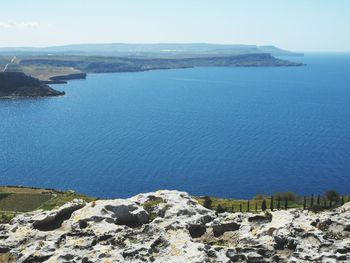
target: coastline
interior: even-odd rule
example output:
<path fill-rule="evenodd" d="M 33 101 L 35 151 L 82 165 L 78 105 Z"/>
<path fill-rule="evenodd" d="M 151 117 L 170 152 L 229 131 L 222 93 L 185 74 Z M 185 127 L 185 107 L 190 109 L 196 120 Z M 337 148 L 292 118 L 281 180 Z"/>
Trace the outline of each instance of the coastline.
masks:
<path fill-rule="evenodd" d="M 61 93 L 56 95 L 43 96 L 39 95 L 27 96 L 16 96 L 18 95 L 10 96 L 0 96 L 0 100 L 9 100 L 26 99 L 32 99 L 39 98 L 56 97 L 60 97 L 66 95 L 66 92 L 62 91 L 63 92 L 59 92 Z"/>

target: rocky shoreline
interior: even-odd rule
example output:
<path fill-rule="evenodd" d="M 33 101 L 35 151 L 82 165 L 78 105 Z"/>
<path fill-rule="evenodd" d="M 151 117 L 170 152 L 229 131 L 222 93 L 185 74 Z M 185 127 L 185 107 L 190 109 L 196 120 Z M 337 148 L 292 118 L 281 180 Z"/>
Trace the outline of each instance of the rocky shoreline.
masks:
<path fill-rule="evenodd" d="M 128 199 L 100 200 L 87 203 L 81 200 L 75 200 L 53 211 L 35 211 L 17 216 L 8 224 L 0 225 L 0 258 L 5 262 L 158 262 L 304 262 L 350 262 L 350 202 L 333 210 L 316 213 L 309 211 L 294 209 L 261 213 L 224 213 L 218 214 L 199 205 L 197 201 L 186 193 L 175 191 L 158 191 L 153 193 L 141 194 Z"/>

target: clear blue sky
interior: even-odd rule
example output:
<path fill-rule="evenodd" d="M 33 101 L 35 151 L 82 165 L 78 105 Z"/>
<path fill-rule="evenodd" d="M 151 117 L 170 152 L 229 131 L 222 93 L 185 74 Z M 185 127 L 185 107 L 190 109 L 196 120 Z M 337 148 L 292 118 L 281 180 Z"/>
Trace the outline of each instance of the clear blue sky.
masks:
<path fill-rule="evenodd" d="M 0 11 L 0 46 L 42 46 L 78 43 L 110 43 L 114 42 L 137 43 L 156 43 L 165 42 L 184 43 L 195 42 L 270 45 L 274 45 L 284 48 L 297 51 L 350 51 L 350 0 L 190 0 L 35 0 L 31 1 L 23 0 L 2 1 Z"/>

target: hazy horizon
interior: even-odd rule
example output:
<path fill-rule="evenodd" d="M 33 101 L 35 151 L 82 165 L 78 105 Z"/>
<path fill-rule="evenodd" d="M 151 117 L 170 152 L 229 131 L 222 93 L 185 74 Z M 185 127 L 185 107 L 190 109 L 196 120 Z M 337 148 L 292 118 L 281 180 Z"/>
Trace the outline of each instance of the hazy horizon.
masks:
<path fill-rule="evenodd" d="M 350 52 L 350 19 L 348 15 L 350 8 L 350 1 L 340 0 L 330 2 L 291 0 L 280 2 L 271 0 L 261 1 L 256 0 L 242 1 L 223 0 L 219 2 L 208 0 L 149 1 L 141 0 L 127 2 L 107 0 L 103 1 L 48 1 L 39 0 L 34 2 L 25 2 L 18 0 L 2 3 L 0 25 L 0 47 L 42 47 L 78 44 L 121 43 L 139 44 L 168 43 L 204 43 L 256 45 L 260 46 L 271 45 L 284 49 L 299 52 Z"/>

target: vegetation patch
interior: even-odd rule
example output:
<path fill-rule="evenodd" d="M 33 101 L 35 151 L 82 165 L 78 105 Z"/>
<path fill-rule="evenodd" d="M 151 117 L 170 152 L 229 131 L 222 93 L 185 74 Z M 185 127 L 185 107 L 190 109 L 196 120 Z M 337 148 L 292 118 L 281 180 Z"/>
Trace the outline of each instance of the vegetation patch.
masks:
<path fill-rule="evenodd" d="M 152 221 L 158 216 L 156 212 L 155 211 L 155 207 L 162 203 L 165 203 L 165 200 L 159 197 L 154 197 L 152 198 L 151 198 L 147 201 L 144 204 L 143 202 L 143 207 L 149 214 L 150 221 Z"/>
<path fill-rule="evenodd" d="M 0 187 L 0 223 L 7 223 L 15 216 L 20 213 L 32 211 L 38 209 L 51 210 L 60 206 L 75 199 L 82 199 L 89 202 L 97 199 L 92 197 L 91 197 L 74 192 L 70 191 L 66 192 L 49 189 L 42 189 L 38 188 L 24 187 L 7 186 L 5 187 Z"/>
<path fill-rule="evenodd" d="M 53 195 L 48 193 L 7 193 L 6 196 L 0 199 L 0 210 L 2 211 L 25 212 L 31 211 L 37 209 L 40 205 L 49 200 L 53 197 Z M 4 195 L 3 193 L 2 196 Z"/>
<path fill-rule="evenodd" d="M 51 210 L 53 209 L 61 206 L 76 199 L 81 199 L 87 202 L 95 201 L 97 199 L 96 198 L 81 194 L 76 192 L 70 191 L 66 192 L 55 192 L 55 194 L 53 198 L 46 202 L 42 204 L 39 208 L 45 210 Z"/>
<path fill-rule="evenodd" d="M 261 194 L 257 195 L 254 199 L 249 200 L 211 197 L 207 196 L 199 197 L 194 197 L 200 204 L 209 209 L 214 210 L 218 213 L 229 212 L 259 212 L 269 210 L 278 210 L 294 208 L 309 210 L 316 212 L 337 207 L 342 205 L 345 203 L 350 201 L 350 196 L 346 195 L 342 196 L 334 190 L 330 190 L 323 195 L 300 196 L 292 192 L 278 192 L 270 196 Z"/>

